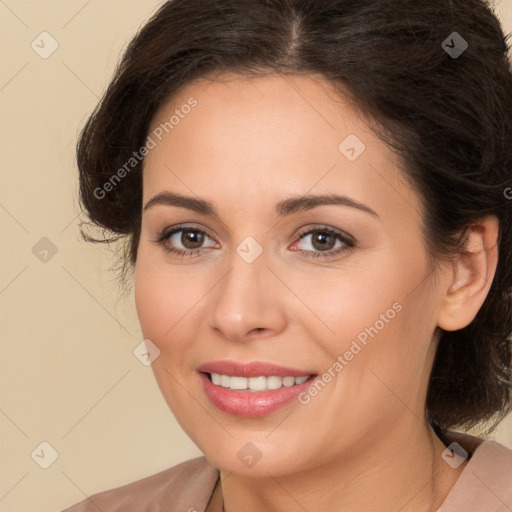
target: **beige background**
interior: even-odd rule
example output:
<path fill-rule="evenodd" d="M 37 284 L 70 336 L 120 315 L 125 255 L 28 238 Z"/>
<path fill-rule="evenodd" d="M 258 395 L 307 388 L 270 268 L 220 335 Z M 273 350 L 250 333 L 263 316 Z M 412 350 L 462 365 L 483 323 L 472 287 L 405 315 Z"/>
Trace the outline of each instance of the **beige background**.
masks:
<path fill-rule="evenodd" d="M 0 117 L 2 186 L 0 192 L 1 253 L 0 282 L 1 341 L 1 384 L 0 425 L 2 454 L 0 458 L 0 512 L 55 512 L 91 493 L 143 477 L 200 453 L 177 424 L 161 396 L 150 369 L 133 356 L 133 350 L 142 340 L 132 298 L 120 299 L 114 275 L 107 270 L 113 259 L 105 247 L 81 242 L 78 232 L 77 183 L 74 149 L 77 133 L 107 84 L 123 46 L 162 1 L 158 0 L 118 1 L 93 0 L 33 1 L 0 0 Z M 45 60 L 30 47 L 44 30 L 58 42 L 58 49 Z M 503 0 L 496 6 L 507 32 L 512 31 L 512 0 Z M 49 449 L 37 447 L 45 440 L 58 452 L 58 459 L 46 470 L 36 464 L 48 459 Z M 508 421 L 497 433 L 497 439 L 512 448 L 512 421 Z M 32 252 L 36 243 L 39 251 L 49 250 L 43 262 Z M 53 256 L 48 241 L 39 241 L 46 236 L 57 251 Z M 45 49 L 50 48 L 50 40 L 45 38 Z"/>

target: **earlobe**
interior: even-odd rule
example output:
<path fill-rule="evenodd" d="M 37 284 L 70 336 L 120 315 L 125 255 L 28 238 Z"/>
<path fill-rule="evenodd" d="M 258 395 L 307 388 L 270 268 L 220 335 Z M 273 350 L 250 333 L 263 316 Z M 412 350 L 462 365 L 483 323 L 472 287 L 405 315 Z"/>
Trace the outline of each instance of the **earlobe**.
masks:
<path fill-rule="evenodd" d="M 451 331 L 464 328 L 473 320 L 486 298 L 496 271 L 498 256 L 498 247 L 497 247 L 499 227 L 497 218 L 493 216 L 485 219 L 469 227 L 467 233 L 466 249 L 464 253 L 457 256 L 451 264 L 450 271 L 448 275 L 448 285 L 442 298 L 442 303 L 438 314 L 437 325 L 444 330 Z"/>

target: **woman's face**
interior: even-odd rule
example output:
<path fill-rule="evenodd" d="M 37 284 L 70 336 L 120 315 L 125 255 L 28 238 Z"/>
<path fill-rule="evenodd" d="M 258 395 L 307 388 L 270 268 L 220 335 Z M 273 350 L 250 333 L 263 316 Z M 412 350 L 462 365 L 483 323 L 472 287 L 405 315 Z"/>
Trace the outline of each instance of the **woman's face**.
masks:
<path fill-rule="evenodd" d="M 221 82 L 195 82 L 158 111 L 149 130 L 155 146 L 146 157 L 143 175 L 143 213 L 135 276 L 135 299 L 143 336 L 157 346 L 161 354 L 151 363 L 160 389 L 183 429 L 214 464 L 226 471 L 255 476 L 284 474 L 308 469 L 402 437 L 403 433 L 422 426 L 426 390 L 434 352 L 433 334 L 440 305 L 440 280 L 435 280 L 427 260 L 421 227 L 419 198 L 405 180 L 390 149 L 378 139 L 352 107 L 329 92 L 325 82 L 308 77 L 274 77 L 246 79 L 234 75 Z M 314 376 L 302 384 L 291 377 Z M 188 197 L 179 201 L 170 194 Z"/>

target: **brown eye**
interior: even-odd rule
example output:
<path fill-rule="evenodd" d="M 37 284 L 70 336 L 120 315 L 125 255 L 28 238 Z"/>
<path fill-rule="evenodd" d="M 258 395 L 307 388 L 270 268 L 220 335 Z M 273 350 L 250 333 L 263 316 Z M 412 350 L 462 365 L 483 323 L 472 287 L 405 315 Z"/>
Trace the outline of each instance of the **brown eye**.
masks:
<path fill-rule="evenodd" d="M 167 251 L 176 255 L 184 256 L 185 255 L 198 255 L 207 249 L 215 246 L 215 241 L 207 234 L 203 231 L 194 227 L 184 226 L 177 226 L 172 229 L 163 231 L 155 242 L 163 247 Z M 210 243 L 207 243 L 209 239 Z"/>
<path fill-rule="evenodd" d="M 332 234 L 328 232 L 324 231 L 316 231 L 314 235 L 312 235 L 311 242 L 314 249 L 320 251 L 333 249 L 335 245 L 336 241 L 336 237 Z"/>
<path fill-rule="evenodd" d="M 299 249 L 300 253 L 304 256 L 313 258 L 330 257 L 334 257 L 340 255 L 344 252 L 355 248 L 355 240 L 349 234 L 326 227 L 314 228 L 299 235 L 300 240 Z"/>
<path fill-rule="evenodd" d="M 181 234 L 180 241 L 186 249 L 196 249 L 201 247 L 204 242 L 204 234 L 199 231 L 190 229 L 181 230 L 182 236 Z"/>
<path fill-rule="evenodd" d="M 304 243 L 305 249 L 322 252 L 329 251 L 335 248 L 338 240 L 343 244 L 348 245 L 349 241 L 346 239 L 339 233 L 323 228 L 325 229 L 314 229 L 300 235 L 300 239 L 309 243 Z"/>

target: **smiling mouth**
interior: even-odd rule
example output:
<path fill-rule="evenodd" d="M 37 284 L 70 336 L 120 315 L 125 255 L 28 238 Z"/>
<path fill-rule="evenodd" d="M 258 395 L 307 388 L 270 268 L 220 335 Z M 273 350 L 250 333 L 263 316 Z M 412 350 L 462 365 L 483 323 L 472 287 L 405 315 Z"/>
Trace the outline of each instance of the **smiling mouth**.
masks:
<path fill-rule="evenodd" d="M 263 376 L 250 377 L 232 376 L 224 374 L 203 372 L 213 385 L 235 391 L 257 392 L 275 390 L 285 387 L 287 388 L 302 384 L 308 380 L 314 378 L 315 374 L 297 377 L 289 376 L 282 377 L 278 376 Z"/>

